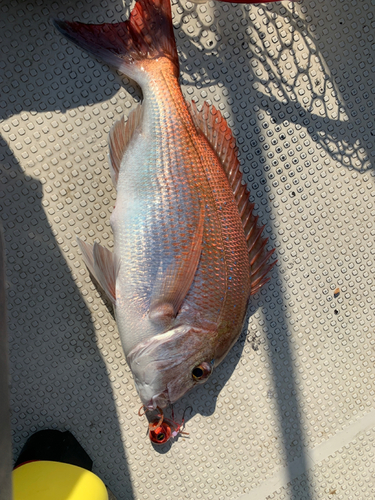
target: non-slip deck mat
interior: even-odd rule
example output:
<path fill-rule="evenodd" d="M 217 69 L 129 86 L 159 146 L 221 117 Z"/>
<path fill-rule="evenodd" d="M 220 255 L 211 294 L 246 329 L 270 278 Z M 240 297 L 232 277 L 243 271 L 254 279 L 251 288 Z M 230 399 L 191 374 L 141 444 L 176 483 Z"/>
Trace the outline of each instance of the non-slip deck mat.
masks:
<path fill-rule="evenodd" d="M 109 175 L 107 136 L 113 121 L 128 115 L 141 99 L 140 91 L 130 80 L 71 45 L 54 30 L 49 18 L 54 17 L 93 22 L 113 22 L 127 19 L 131 6 L 117 1 L 92 1 L 1 0 L 0 5 L 0 214 L 6 237 L 13 439 L 15 457 L 30 434 L 44 428 L 70 430 L 93 459 L 95 471 L 119 499 L 211 499 L 360 500 L 375 497 L 374 423 L 375 325 L 375 170 L 375 70 L 374 53 L 375 1 L 333 0 L 257 5 L 228 4 L 212 1 L 202 5 L 176 2 L 172 5 L 184 96 L 201 104 L 206 100 L 220 109 L 235 132 L 243 173 L 270 244 L 276 246 L 278 261 L 269 284 L 250 301 L 248 330 L 206 384 L 194 390 L 174 407 L 178 419 L 188 405 L 186 430 L 190 435 L 164 447 L 154 448 L 146 435 L 146 420 L 137 416 L 140 404 L 122 351 L 109 304 L 92 283 L 77 246 L 76 235 L 112 248 L 113 242 L 109 219 L 116 197 Z"/>

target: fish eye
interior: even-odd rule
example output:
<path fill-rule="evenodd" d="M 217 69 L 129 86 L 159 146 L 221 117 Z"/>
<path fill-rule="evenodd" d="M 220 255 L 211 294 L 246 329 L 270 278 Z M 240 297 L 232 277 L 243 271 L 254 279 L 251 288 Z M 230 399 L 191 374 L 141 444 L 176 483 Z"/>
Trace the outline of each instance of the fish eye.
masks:
<path fill-rule="evenodd" d="M 205 362 L 204 362 L 193 368 L 192 372 L 192 376 L 195 381 L 200 381 L 204 380 L 211 374 L 212 370 L 212 364 Z"/>
<path fill-rule="evenodd" d="M 162 441 L 165 437 L 165 434 L 163 433 L 159 433 L 156 437 L 156 438 L 158 441 Z"/>
<path fill-rule="evenodd" d="M 204 372 L 200 366 L 196 367 L 195 367 L 192 372 L 193 378 L 198 380 L 201 379 L 204 373 Z"/>

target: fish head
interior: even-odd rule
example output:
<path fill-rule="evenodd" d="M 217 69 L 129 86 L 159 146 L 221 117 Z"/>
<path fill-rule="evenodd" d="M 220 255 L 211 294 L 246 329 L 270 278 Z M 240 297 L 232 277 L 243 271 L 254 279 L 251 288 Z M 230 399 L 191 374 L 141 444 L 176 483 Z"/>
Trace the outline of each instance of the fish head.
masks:
<path fill-rule="evenodd" d="M 175 402 L 196 385 L 205 382 L 213 372 L 217 334 L 216 330 L 208 330 L 187 325 L 180 325 L 166 332 L 147 339 L 134 348 L 127 357 L 128 362 L 134 377 L 135 384 L 139 395 L 145 408 L 150 410 L 165 407 Z"/>

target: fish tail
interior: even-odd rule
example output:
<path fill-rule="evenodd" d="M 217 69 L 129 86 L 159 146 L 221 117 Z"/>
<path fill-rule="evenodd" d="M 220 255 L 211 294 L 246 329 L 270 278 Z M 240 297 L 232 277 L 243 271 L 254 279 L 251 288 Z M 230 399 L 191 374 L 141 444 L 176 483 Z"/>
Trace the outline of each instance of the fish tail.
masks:
<path fill-rule="evenodd" d="M 143 67 L 146 60 L 155 59 L 165 57 L 169 59 L 175 67 L 176 77 L 179 73 L 179 65 L 176 45 L 173 30 L 170 0 L 138 0 L 135 5 L 127 21 L 118 23 L 88 24 L 76 22 L 52 20 L 58 31 L 79 47 L 109 64 L 136 81 L 141 84 L 143 75 L 145 71 Z"/>

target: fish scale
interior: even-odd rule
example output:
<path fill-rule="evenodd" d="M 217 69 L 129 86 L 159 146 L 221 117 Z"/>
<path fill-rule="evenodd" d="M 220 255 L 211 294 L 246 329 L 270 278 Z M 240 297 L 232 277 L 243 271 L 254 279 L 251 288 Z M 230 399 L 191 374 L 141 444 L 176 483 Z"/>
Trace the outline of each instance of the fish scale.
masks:
<path fill-rule="evenodd" d="M 162 255 L 166 267 L 174 254 L 172 241 L 176 241 L 176 253 L 180 253 L 185 244 L 182 235 L 189 231 L 192 238 L 194 231 L 194 220 L 190 215 L 181 231 L 182 220 L 177 218 L 178 209 L 182 207 L 184 213 L 198 212 L 200 208 L 198 199 L 194 205 L 191 198 L 191 187 L 200 186 L 199 191 L 204 206 L 211 212 L 218 210 L 226 204 L 235 204 L 223 172 L 221 186 L 217 173 L 211 167 L 213 160 L 217 161 L 213 152 L 209 158 L 203 162 L 204 154 L 194 146 L 191 137 L 195 136 L 198 144 L 198 134 L 187 110 L 176 79 L 168 82 L 164 70 L 159 78 L 153 73 L 153 83 L 145 93 L 145 102 L 150 103 L 144 112 L 149 128 L 154 130 L 154 142 L 147 145 L 155 151 L 164 151 L 156 165 L 150 161 L 141 166 L 133 165 L 137 172 L 142 166 L 148 174 L 140 176 L 148 181 L 144 189 L 148 194 L 144 201 L 149 212 L 148 223 L 143 226 L 142 236 L 138 244 L 139 221 L 133 227 L 116 214 L 122 209 L 117 206 L 113 214 L 112 224 L 116 241 L 120 242 L 115 251 L 122 256 L 126 269 L 120 270 L 118 292 L 122 296 L 129 297 L 128 293 L 122 293 L 125 288 L 131 287 L 131 295 L 145 297 L 144 312 L 148 309 L 150 296 L 147 297 L 134 279 L 129 279 L 134 273 L 148 268 L 149 283 L 155 279 Z M 238 246 L 228 245 L 227 251 L 223 251 L 224 239 L 229 242 L 238 231 L 238 241 L 243 241 L 243 230 L 239 222 L 237 206 L 233 206 L 232 219 L 229 223 L 224 217 L 221 224 L 208 213 L 201 259 L 192 287 L 186 298 L 186 303 L 181 309 L 178 320 L 201 326 L 191 315 L 190 303 L 195 302 L 195 316 L 202 316 L 218 324 L 217 308 L 212 309 L 211 302 L 206 300 L 207 290 L 201 285 L 210 279 L 213 285 L 213 302 L 218 301 L 223 307 L 223 316 L 229 308 L 234 309 L 241 302 L 237 295 L 232 306 L 226 297 L 228 268 L 235 269 L 237 261 L 241 261 L 235 250 Z M 120 174 L 117 187 L 119 196 L 130 196 L 129 193 L 121 194 L 128 187 L 129 167 Z M 149 253 L 150 258 L 148 263 L 144 257 L 145 240 L 150 238 L 156 242 L 154 251 Z M 245 244 L 242 244 L 242 268 L 238 268 L 240 274 L 247 271 L 248 261 Z M 136 327 L 127 315 L 123 320 L 129 331 L 134 332 Z M 175 107 L 175 114 L 165 114 L 165 110 L 173 109 L 168 97 L 168 92 L 173 95 L 171 99 Z M 247 302 L 248 290 L 243 286 L 237 293 L 245 298 L 242 302 Z M 217 194 L 215 200 L 208 184 L 207 175 Z M 129 258 L 129 251 L 135 248 L 139 249 Z M 144 150 L 145 144 L 140 140 L 139 148 Z M 175 161 L 177 157 L 184 158 L 184 163 Z M 142 340 L 141 334 L 137 332 L 134 337 Z M 167 220 L 168 224 L 162 224 L 163 219 Z M 121 313 L 116 316 L 121 322 Z M 222 299 L 226 298 L 227 304 L 223 303 Z M 133 147 L 132 154 L 137 156 Z M 131 220 L 136 217 L 130 214 Z M 126 155 L 123 161 L 127 163 Z M 149 294 L 153 293 L 150 287 Z"/>
<path fill-rule="evenodd" d="M 117 185 L 117 201 L 111 219 L 115 242 L 113 255 L 98 244 L 92 246 L 80 241 L 85 260 L 92 273 L 97 277 L 115 305 L 116 319 L 125 354 L 142 402 L 147 409 L 162 408 L 177 400 L 198 383 L 204 382 L 226 355 L 240 334 L 250 296 L 267 281 L 266 276 L 273 264 L 267 263 L 272 252 L 265 251 L 267 240 L 261 237 L 262 228 L 258 227 L 247 189 L 242 182 L 233 136 L 226 122 L 215 108 L 205 105 L 199 112 L 194 104 L 188 106 L 181 92 L 178 80 L 178 60 L 172 25 L 169 0 L 138 0 L 127 22 L 110 25 L 85 25 L 80 23 L 56 22 L 58 29 L 73 42 L 109 63 L 135 80 L 141 87 L 143 94 L 142 108 L 133 112 L 126 125 L 123 120 L 115 124 L 111 130 L 109 143 L 112 177 Z"/>

